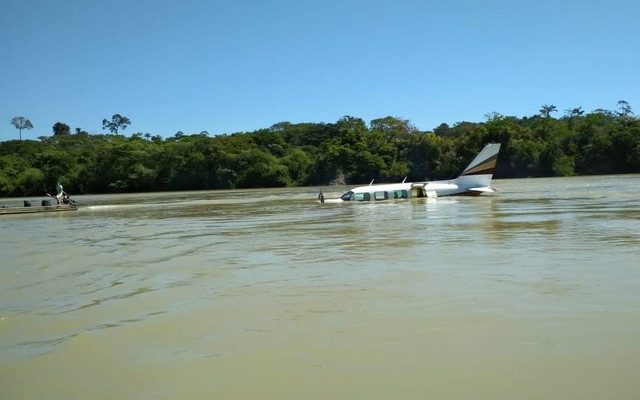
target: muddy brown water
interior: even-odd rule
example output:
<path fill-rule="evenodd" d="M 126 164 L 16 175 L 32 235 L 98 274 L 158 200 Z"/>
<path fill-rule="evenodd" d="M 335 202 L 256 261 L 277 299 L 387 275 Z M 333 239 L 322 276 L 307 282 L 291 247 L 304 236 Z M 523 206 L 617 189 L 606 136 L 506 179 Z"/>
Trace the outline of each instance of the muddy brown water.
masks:
<path fill-rule="evenodd" d="M 640 175 L 493 181 L 500 192 L 495 196 L 442 198 L 366 204 L 319 204 L 314 201 L 319 188 L 274 189 L 87 196 L 74 197 L 87 205 L 76 212 L 44 215 L 2 216 L 0 226 L 0 399 L 356 399 L 423 398 L 451 399 L 637 399 L 640 388 Z M 338 196 L 348 188 L 324 188 L 325 196 Z M 23 199 L 3 199 L 0 203 L 19 202 Z"/>

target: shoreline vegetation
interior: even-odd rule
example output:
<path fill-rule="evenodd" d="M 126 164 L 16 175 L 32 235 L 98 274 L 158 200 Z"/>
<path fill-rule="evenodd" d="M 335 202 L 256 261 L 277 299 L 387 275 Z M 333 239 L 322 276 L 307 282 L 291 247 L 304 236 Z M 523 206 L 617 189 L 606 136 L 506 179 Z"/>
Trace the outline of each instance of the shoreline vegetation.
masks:
<path fill-rule="evenodd" d="M 373 179 L 377 182 L 396 182 L 406 177 L 410 181 L 445 179 L 457 176 L 484 144 L 490 142 L 502 143 L 495 178 L 509 178 L 634 173 L 640 172 L 640 122 L 625 101 L 619 111 L 597 110 L 586 114 L 579 108 L 568 110 L 562 118 L 552 118 L 555 106 L 543 106 L 539 115 L 519 118 L 492 113 L 486 115 L 486 122 L 461 122 L 451 126 L 443 123 L 432 131 L 419 131 L 407 120 L 390 116 L 373 120 L 369 124 L 357 117 L 346 116 L 333 123 L 277 123 L 269 128 L 248 132 L 210 136 L 207 132 L 189 135 L 179 132 L 169 139 L 138 132 L 126 138 L 110 128 L 112 134 L 91 134 L 78 129 L 73 135 L 66 124 L 56 123 L 53 136 L 32 140 L 15 140 L 0 142 L 0 197 L 43 195 L 59 182 L 71 194 L 222 189 L 368 183 Z"/>

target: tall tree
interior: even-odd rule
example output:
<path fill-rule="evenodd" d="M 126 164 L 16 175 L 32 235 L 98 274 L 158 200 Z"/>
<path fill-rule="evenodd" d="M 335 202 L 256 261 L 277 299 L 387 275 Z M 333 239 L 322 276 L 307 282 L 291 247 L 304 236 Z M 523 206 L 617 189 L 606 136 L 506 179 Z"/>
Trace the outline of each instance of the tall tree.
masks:
<path fill-rule="evenodd" d="M 120 115 L 120 114 L 116 114 L 112 116 L 111 120 L 103 119 L 102 123 L 103 129 L 109 129 L 113 133 L 117 135 L 119 129 L 125 130 L 127 126 L 131 124 L 131 121 L 126 117 Z"/>
<path fill-rule="evenodd" d="M 633 115 L 633 113 L 631 107 L 628 102 L 627 102 L 623 100 L 619 100 L 617 104 L 619 111 L 617 111 L 617 114 L 621 116 L 626 116 Z"/>
<path fill-rule="evenodd" d="M 450 136 L 451 134 L 451 130 L 450 126 L 446 123 L 441 123 L 439 126 L 433 129 L 434 134 L 438 135 L 439 136 Z"/>
<path fill-rule="evenodd" d="M 11 121 L 11 124 L 15 126 L 15 128 L 19 130 L 19 137 L 22 141 L 21 132 L 24 128 L 25 129 L 29 130 L 34 128 L 30 120 L 26 118 L 21 116 L 16 116 L 18 117 L 14 117 Z"/>
<path fill-rule="evenodd" d="M 70 133 L 70 128 L 68 125 L 61 122 L 57 122 L 52 127 L 54 136 L 55 135 L 69 135 Z"/>
<path fill-rule="evenodd" d="M 550 114 L 553 112 L 557 111 L 557 109 L 555 105 L 543 105 L 541 109 L 539 111 L 542 116 L 546 118 L 550 118 Z"/>
<path fill-rule="evenodd" d="M 499 120 L 503 118 L 504 118 L 504 116 L 498 112 L 494 111 L 483 115 L 488 123 L 489 122 L 490 122 Z"/>
<path fill-rule="evenodd" d="M 583 112 L 582 107 L 578 107 L 574 108 L 565 110 L 565 115 L 570 118 L 578 117 L 583 115 L 584 114 L 584 110 Z"/>

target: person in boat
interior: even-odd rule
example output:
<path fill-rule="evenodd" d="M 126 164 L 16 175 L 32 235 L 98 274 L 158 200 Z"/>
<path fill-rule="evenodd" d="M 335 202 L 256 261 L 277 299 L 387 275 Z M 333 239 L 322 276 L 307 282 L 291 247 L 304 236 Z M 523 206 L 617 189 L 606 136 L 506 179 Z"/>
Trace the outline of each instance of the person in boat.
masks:
<path fill-rule="evenodd" d="M 69 195 L 63 190 L 63 186 L 58 182 L 56 188 L 56 196 L 55 196 L 58 205 L 63 204 L 70 204 Z"/>

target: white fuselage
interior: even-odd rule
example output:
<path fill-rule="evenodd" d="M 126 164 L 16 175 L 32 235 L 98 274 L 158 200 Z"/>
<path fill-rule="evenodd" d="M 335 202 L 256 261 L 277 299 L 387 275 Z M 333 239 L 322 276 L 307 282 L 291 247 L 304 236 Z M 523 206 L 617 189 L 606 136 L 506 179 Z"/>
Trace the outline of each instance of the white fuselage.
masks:
<path fill-rule="evenodd" d="M 358 202 L 365 201 L 380 201 L 398 199 L 404 199 L 420 197 L 432 197 L 458 195 L 478 195 L 495 191 L 491 186 L 492 175 L 495 168 L 500 147 L 500 143 L 489 143 L 481 150 L 458 178 L 449 180 L 401 183 L 362 186 L 354 188 L 337 199 L 325 199 L 322 190 L 318 197 L 319 202 L 338 203 L 352 201 Z"/>
<path fill-rule="evenodd" d="M 323 200 L 327 203 L 353 201 L 376 201 L 445 196 L 466 194 L 471 195 L 477 195 L 482 193 L 495 191 L 489 187 L 481 188 L 474 187 L 458 180 L 458 178 L 453 180 L 418 182 L 406 182 L 400 183 L 371 185 L 356 187 L 352 189 L 338 198 L 328 199 Z"/>

